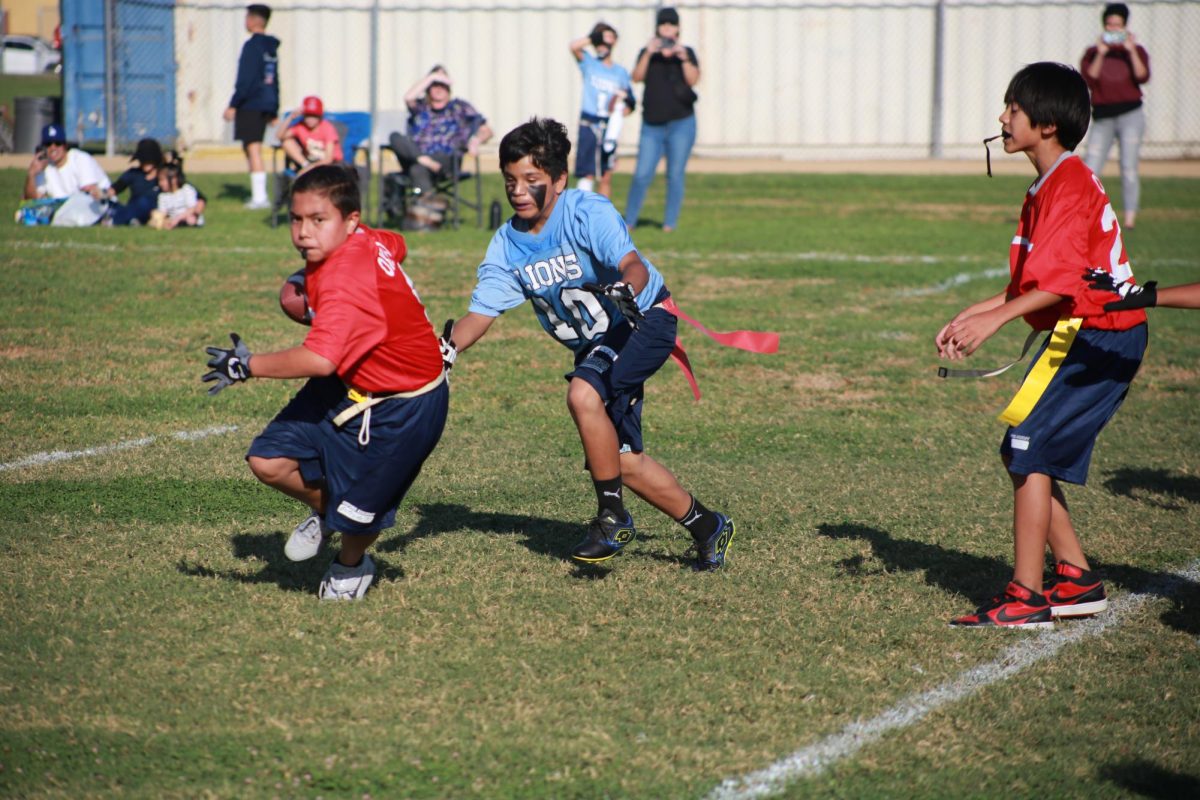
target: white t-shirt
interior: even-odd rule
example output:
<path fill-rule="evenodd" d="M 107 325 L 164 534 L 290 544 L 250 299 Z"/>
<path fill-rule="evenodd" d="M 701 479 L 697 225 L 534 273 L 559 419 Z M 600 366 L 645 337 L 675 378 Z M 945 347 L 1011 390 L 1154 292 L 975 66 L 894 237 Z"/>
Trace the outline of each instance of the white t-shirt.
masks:
<path fill-rule="evenodd" d="M 158 195 L 157 208 L 170 219 L 183 214 L 196 205 L 199 199 L 198 192 L 192 184 L 185 184 L 175 192 L 162 192 Z M 196 226 L 204 226 L 203 215 L 199 215 Z"/>
<path fill-rule="evenodd" d="M 64 164 L 60 167 L 50 163 L 37 177 L 37 191 L 39 197 L 47 197 L 59 199 L 68 197 L 86 186 L 96 185 L 102 190 L 108 189 L 111 184 L 107 176 L 96 160 L 90 154 L 78 149 L 69 149 Z"/>

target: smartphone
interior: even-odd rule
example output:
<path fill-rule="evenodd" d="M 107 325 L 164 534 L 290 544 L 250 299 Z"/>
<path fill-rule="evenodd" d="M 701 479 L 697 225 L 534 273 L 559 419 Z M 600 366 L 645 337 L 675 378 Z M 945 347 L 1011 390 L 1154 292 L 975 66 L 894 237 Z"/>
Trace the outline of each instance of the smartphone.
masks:
<path fill-rule="evenodd" d="M 1117 31 L 1107 31 L 1107 30 L 1102 33 L 1102 40 L 1105 44 L 1112 45 L 1124 43 L 1127 37 L 1127 32 L 1123 30 Z"/>
<path fill-rule="evenodd" d="M 666 37 L 660 37 L 659 43 L 662 50 L 668 50 L 673 48 L 676 44 L 676 40 L 672 38 Z"/>

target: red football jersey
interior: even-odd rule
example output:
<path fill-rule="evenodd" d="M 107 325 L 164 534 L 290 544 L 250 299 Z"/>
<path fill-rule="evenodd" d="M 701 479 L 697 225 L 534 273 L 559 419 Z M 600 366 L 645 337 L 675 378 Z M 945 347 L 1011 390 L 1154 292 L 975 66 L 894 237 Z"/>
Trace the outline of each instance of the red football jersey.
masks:
<path fill-rule="evenodd" d="M 436 333 L 410 280 L 401 265 L 407 253 L 404 239 L 397 234 L 360 227 L 323 262 L 306 267 L 306 289 L 315 319 L 303 346 L 337 364 L 337 373 L 350 387 L 377 393 L 412 391 L 431 382 L 442 372 L 443 364 Z"/>
<path fill-rule="evenodd" d="M 1112 293 L 1091 289 L 1084 276 L 1089 268 L 1101 268 L 1112 273 L 1117 284 L 1133 278 L 1116 215 L 1100 182 L 1079 157 L 1067 154 L 1031 187 L 1026 196 L 1017 231 L 1010 248 L 1010 282 L 1007 293 L 1010 299 L 1034 290 L 1046 291 L 1065 297 L 1059 304 L 1024 316 L 1025 321 L 1035 330 L 1051 330 L 1061 317 L 1082 317 L 1082 328 L 1125 330 L 1147 321 L 1144 309 L 1104 312 L 1103 304 L 1117 299 Z"/>

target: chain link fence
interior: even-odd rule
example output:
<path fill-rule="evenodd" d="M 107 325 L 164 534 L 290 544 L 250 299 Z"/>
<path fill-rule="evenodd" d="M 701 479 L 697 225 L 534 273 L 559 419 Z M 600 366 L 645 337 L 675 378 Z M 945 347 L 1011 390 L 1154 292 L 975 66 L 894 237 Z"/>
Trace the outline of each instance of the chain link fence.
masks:
<path fill-rule="evenodd" d="M 1012 73 L 1031 60 L 1055 60 L 1075 65 L 1100 32 L 1103 3 L 1054 0 L 814 0 L 810 2 L 728 1 L 678 4 L 682 41 L 695 49 L 702 64 L 696 154 L 834 158 L 978 157 L 980 139 L 997 131 L 1003 92 Z M 306 94 L 320 95 L 330 110 L 374 112 L 375 144 L 404 121 L 403 94 L 435 64 L 444 64 L 454 79 L 454 93 L 474 103 L 500 134 L 535 114 L 560 118 L 572 129 L 579 109 L 580 77 L 567 45 L 603 18 L 619 30 L 615 59 L 629 69 L 654 30 L 655 1 L 585 6 L 554 0 L 470 0 L 322 3 L 276 0 L 267 32 L 280 38 L 280 74 L 283 108 L 294 108 Z M 148 131 L 146 106 L 168 112 L 176 136 L 185 146 L 232 142 L 232 130 L 221 116 L 232 92 L 244 30 L 245 4 L 157 0 L 104 0 L 115 28 L 110 32 L 117 63 L 107 65 L 117 126 Z M 1200 0 L 1158 0 L 1133 4 L 1129 26 L 1151 55 L 1152 80 L 1144 87 L 1148 122 L 1143 152 L 1145 158 L 1200 157 Z M 170 17 L 168 67 L 157 56 L 164 14 Z M 631 119 L 622 130 L 622 150 L 636 147 L 638 125 Z M 155 80 L 169 84 L 146 94 Z"/>

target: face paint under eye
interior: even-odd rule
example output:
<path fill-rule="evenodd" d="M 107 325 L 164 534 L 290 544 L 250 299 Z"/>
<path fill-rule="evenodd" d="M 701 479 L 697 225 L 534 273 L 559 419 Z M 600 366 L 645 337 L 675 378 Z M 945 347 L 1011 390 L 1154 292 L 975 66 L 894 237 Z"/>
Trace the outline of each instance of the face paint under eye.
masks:
<path fill-rule="evenodd" d="M 544 184 L 537 184 L 528 186 L 528 192 L 534 201 L 539 211 L 543 210 L 545 203 L 548 187 Z"/>

